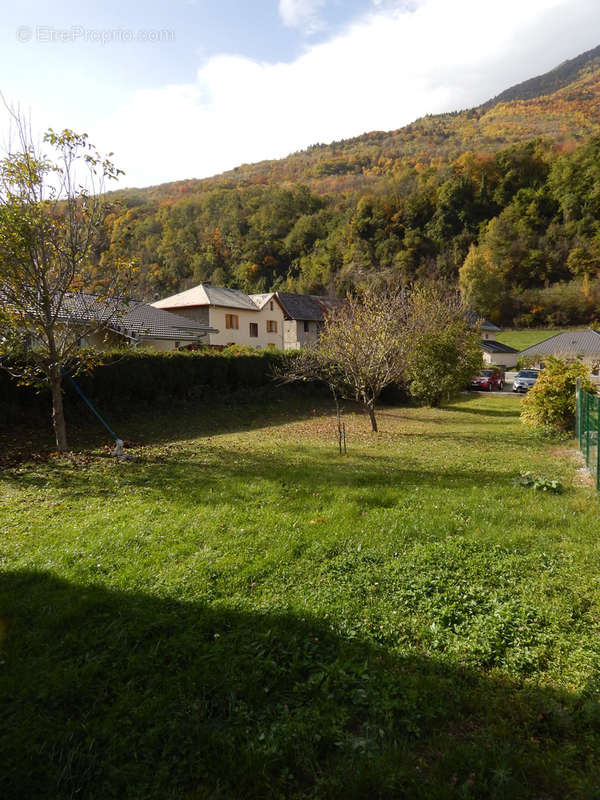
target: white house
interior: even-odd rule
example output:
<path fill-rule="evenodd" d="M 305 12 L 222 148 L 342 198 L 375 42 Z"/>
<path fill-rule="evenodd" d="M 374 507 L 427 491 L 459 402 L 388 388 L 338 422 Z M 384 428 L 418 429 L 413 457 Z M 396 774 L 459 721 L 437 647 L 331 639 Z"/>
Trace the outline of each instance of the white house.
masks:
<path fill-rule="evenodd" d="M 474 311 L 468 311 L 465 315 L 465 319 L 467 323 L 473 326 L 479 325 L 481 337 L 480 347 L 481 347 L 484 364 L 498 366 L 508 369 L 516 366 L 519 353 L 516 349 L 495 340 L 495 334 L 501 331 L 501 328 L 484 318 L 479 317 Z"/>
<path fill-rule="evenodd" d="M 283 349 L 283 331 L 284 313 L 274 293 L 250 296 L 239 290 L 217 287 L 209 283 L 203 283 L 188 290 L 152 303 L 155 308 L 169 311 L 217 330 L 208 334 L 206 343 L 212 346 L 223 347 L 234 344 L 258 348 L 276 348 Z"/>

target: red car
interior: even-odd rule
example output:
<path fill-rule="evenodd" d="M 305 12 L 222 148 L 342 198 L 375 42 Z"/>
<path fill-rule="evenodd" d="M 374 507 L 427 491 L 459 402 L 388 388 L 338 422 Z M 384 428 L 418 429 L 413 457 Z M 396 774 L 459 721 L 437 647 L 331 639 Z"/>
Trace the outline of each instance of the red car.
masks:
<path fill-rule="evenodd" d="M 497 370 L 491 369 L 482 369 L 478 375 L 472 379 L 470 388 L 474 390 L 485 391 L 492 391 L 495 389 L 502 391 L 504 386 L 503 374 Z"/>

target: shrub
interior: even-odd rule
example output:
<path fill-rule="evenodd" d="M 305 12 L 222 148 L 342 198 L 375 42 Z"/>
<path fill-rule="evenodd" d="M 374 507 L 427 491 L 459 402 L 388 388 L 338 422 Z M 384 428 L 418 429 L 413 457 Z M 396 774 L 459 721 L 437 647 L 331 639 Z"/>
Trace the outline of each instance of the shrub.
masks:
<path fill-rule="evenodd" d="M 591 380 L 587 367 L 581 362 L 568 363 L 563 359 L 551 356 L 546 359 L 546 367 L 540 374 L 536 383 L 523 399 L 521 405 L 521 421 L 535 428 L 565 433 L 572 432 L 576 413 L 576 379 L 581 376 L 581 385 L 583 390 L 595 393 L 597 389 Z"/>
<path fill-rule="evenodd" d="M 418 342 L 413 350 L 407 373 L 407 379 L 409 390 L 412 396 L 420 399 L 432 406 L 439 406 L 443 397 L 448 394 L 453 394 L 462 389 L 482 367 L 482 357 L 479 332 L 472 330 L 462 319 L 452 323 L 442 330 L 429 333 Z"/>

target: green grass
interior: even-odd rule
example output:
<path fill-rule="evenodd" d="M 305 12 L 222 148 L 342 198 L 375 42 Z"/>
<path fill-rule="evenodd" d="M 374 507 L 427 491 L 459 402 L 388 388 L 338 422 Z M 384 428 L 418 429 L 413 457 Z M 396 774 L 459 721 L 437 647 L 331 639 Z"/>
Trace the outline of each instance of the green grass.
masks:
<path fill-rule="evenodd" d="M 590 488 L 573 485 L 577 466 L 567 447 L 533 438 L 520 424 L 515 396 L 469 396 L 445 409 L 389 408 L 380 413 L 381 434 L 370 434 L 365 417 L 347 413 L 349 455 L 337 455 L 331 417 L 319 409 L 281 404 L 266 408 L 250 406 L 122 422 L 123 434 L 138 442 L 135 461 L 114 463 L 90 435 L 78 441 L 95 446 L 90 457 L 21 459 L 18 453 L 0 476 L 0 683 L 2 695 L 0 795 L 5 800 L 28 798 L 488 798 L 597 798 L 600 781 L 600 605 L 598 500 Z M 565 493 L 555 496 L 512 484 L 521 470 L 563 481 Z"/>
<path fill-rule="evenodd" d="M 559 328 L 555 329 L 532 329 L 510 330 L 504 330 L 497 335 L 497 340 L 502 343 L 519 350 L 522 350 L 538 343 L 550 337 L 567 330 L 573 330 L 573 328 Z"/>

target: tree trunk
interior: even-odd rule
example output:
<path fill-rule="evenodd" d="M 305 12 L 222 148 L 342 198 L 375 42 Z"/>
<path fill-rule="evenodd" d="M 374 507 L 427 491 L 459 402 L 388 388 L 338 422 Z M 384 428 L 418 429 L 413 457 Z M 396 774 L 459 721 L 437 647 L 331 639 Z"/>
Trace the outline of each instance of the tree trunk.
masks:
<path fill-rule="evenodd" d="M 52 399 L 52 419 L 58 451 L 63 452 L 67 451 L 68 447 L 63 405 L 62 386 L 62 377 L 59 366 L 52 368 L 50 375 L 50 384 Z"/>
<path fill-rule="evenodd" d="M 366 404 L 367 411 L 371 422 L 373 432 L 378 432 L 378 428 L 376 419 L 374 406 L 370 404 Z"/>

